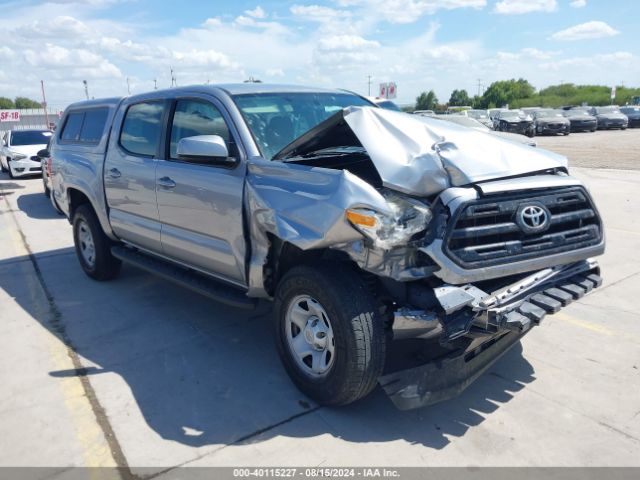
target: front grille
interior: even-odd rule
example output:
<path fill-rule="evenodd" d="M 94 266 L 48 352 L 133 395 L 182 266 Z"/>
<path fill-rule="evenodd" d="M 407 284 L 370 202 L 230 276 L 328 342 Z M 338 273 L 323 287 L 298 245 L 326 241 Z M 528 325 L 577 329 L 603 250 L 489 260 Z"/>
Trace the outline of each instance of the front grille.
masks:
<path fill-rule="evenodd" d="M 546 256 L 596 245 L 602 240 L 602 225 L 598 214 L 589 196 L 582 187 L 573 187 L 555 190 L 550 193 L 526 193 L 515 195 L 486 198 L 463 205 L 452 219 L 445 235 L 444 244 L 445 254 L 463 268 L 479 268 L 525 260 L 530 258 Z M 519 208 L 530 204 L 543 205 L 550 214 L 549 228 L 540 233 L 527 233 L 516 223 L 516 216 Z"/>

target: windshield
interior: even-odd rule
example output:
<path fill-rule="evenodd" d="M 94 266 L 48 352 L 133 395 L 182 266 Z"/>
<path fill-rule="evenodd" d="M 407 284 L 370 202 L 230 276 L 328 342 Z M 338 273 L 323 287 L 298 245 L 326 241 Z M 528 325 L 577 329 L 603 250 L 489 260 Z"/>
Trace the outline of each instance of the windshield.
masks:
<path fill-rule="evenodd" d="M 234 99 L 255 139 L 264 158 L 270 159 L 284 147 L 303 134 L 345 107 L 352 106 L 373 106 L 370 102 L 358 96 L 347 93 L 268 93 L 235 95 Z"/>
<path fill-rule="evenodd" d="M 538 118 L 541 117 L 563 117 L 562 112 L 556 110 L 550 109 L 546 109 L 542 110 L 539 110 L 534 113 L 534 116 Z"/>
<path fill-rule="evenodd" d="M 485 130 L 490 130 L 486 126 L 476 120 L 475 119 L 459 115 L 446 115 L 448 116 L 436 117 L 448 121 L 467 127 Z"/>
<path fill-rule="evenodd" d="M 527 116 L 523 113 L 525 112 L 516 111 L 505 111 L 500 113 L 500 118 L 522 118 L 523 120 Z"/>
<path fill-rule="evenodd" d="M 619 107 L 615 106 L 608 106 L 606 107 L 596 107 L 595 109 L 596 113 L 600 114 L 615 113 L 620 113 Z"/>
<path fill-rule="evenodd" d="M 14 146 L 39 145 L 44 145 L 48 143 L 51 136 L 52 132 L 44 130 L 42 131 L 14 131 L 11 135 L 11 145 Z"/>
<path fill-rule="evenodd" d="M 474 119 L 488 119 L 488 115 L 486 111 L 480 110 L 470 110 L 466 112 L 468 116 Z"/>

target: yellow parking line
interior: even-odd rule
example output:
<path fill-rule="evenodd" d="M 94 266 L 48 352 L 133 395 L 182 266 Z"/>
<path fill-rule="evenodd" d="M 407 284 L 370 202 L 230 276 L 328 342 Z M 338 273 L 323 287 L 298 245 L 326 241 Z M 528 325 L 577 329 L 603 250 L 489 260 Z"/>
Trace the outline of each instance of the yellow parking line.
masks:
<path fill-rule="evenodd" d="M 615 337 L 616 333 L 605 327 L 601 325 L 579 319 L 567 314 L 563 312 L 559 312 L 553 315 L 556 318 L 591 331 Z"/>
<path fill-rule="evenodd" d="M 58 379 L 58 385 L 64 399 L 65 405 L 72 420 L 74 431 L 83 455 L 85 467 L 114 467 L 118 466 L 111 451 L 94 413 L 81 381 L 80 377 L 68 377 Z M 26 261 L 23 265 L 23 277 L 29 292 L 30 302 L 39 318 L 46 319 L 50 314 L 48 303 L 41 286 L 30 263 Z M 52 332 L 45 336 L 52 363 L 53 369 L 59 371 L 75 370 L 68 346 Z M 30 253 L 23 242 L 16 219 L 14 217 L 10 235 L 16 256 L 26 256 Z M 88 471 L 89 478 L 97 480 L 114 478 L 119 473 L 110 469 L 92 469 Z M 5 206 L 9 206 L 5 198 Z"/>

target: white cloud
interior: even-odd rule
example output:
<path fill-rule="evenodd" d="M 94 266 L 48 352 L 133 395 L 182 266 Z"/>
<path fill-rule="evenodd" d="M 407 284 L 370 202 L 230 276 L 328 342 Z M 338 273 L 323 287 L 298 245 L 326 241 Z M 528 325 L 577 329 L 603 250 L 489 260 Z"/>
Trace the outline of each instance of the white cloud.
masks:
<path fill-rule="evenodd" d="M 557 0 L 501 0 L 494 6 L 494 12 L 499 14 L 512 15 L 523 14 L 537 12 L 554 12 L 557 8 Z"/>
<path fill-rule="evenodd" d="M 458 48 L 450 46 L 445 45 L 443 46 L 437 46 L 426 49 L 421 53 L 424 58 L 439 60 L 444 60 L 454 62 L 465 62 L 469 60 L 469 55 L 464 51 Z"/>
<path fill-rule="evenodd" d="M 218 27 L 222 25 L 222 21 L 219 18 L 215 17 L 211 17 L 213 18 L 209 18 L 204 22 L 203 26 L 208 27 Z"/>
<path fill-rule="evenodd" d="M 45 47 L 37 50 L 28 49 L 24 51 L 24 59 L 30 66 L 39 68 L 59 70 L 64 70 L 64 74 L 76 77 L 82 76 L 97 77 L 113 77 L 117 78 L 122 76 L 121 71 L 113 64 L 103 57 L 95 53 L 85 49 L 69 49 L 58 45 L 50 44 L 46 44 Z"/>
<path fill-rule="evenodd" d="M 244 13 L 248 16 L 259 19 L 263 19 L 267 16 L 265 11 L 263 10 L 261 6 L 257 6 L 255 9 L 251 10 L 245 10 Z"/>
<path fill-rule="evenodd" d="M 270 68 L 265 71 L 266 75 L 269 77 L 284 77 L 285 75 L 284 71 L 280 68 Z"/>
<path fill-rule="evenodd" d="M 574 8 L 581 8 L 586 6 L 586 0 L 573 0 L 572 2 L 571 0 L 570 6 Z"/>
<path fill-rule="evenodd" d="M 543 51 L 536 48 L 527 47 L 522 49 L 518 52 L 507 52 L 501 51 L 497 52 L 497 58 L 502 61 L 511 61 L 524 59 L 543 60 L 548 60 L 560 53 L 556 51 Z"/>
<path fill-rule="evenodd" d="M 23 25 L 13 31 L 14 33 L 22 37 L 54 38 L 58 39 L 62 38 L 75 39 L 89 35 L 92 30 L 84 23 L 71 16 L 58 16 L 50 20 L 37 20 L 27 25 Z"/>
<path fill-rule="evenodd" d="M 324 6 L 314 5 L 293 5 L 290 9 L 292 14 L 302 19 L 310 21 L 325 22 L 342 18 L 348 18 L 352 15 L 350 12 L 343 10 L 339 10 Z"/>
<path fill-rule="evenodd" d="M 415 22 L 425 15 L 433 14 L 440 10 L 451 10 L 463 8 L 483 9 L 487 4 L 486 0 L 338 0 L 338 4 L 344 6 L 358 6 L 363 8 L 364 15 L 381 17 L 390 23 L 397 24 L 411 23 Z"/>
<path fill-rule="evenodd" d="M 327 52 L 330 51 L 354 51 L 370 49 L 379 47 L 381 45 L 376 41 L 367 40 L 359 36 L 353 35 L 337 35 L 321 39 L 318 43 L 318 50 Z"/>
<path fill-rule="evenodd" d="M 620 33 L 620 32 L 614 29 L 606 23 L 601 21 L 592 21 L 577 25 L 555 33 L 550 37 L 555 40 L 570 41 L 610 37 L 614 36 Z"/>

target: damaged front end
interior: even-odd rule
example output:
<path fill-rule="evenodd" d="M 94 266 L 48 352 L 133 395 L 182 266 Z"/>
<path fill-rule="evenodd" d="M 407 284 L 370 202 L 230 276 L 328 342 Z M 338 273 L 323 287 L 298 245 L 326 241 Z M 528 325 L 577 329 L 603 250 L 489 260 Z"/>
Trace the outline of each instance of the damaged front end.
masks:
<path fill-rule="evenodd" d="M 599 267 L 592 258 L 604 252 L 604 236 L 600 217 L 586 189 L 566 172 L 566 159 L 552 153 L 531 149 L 452 124 L 369 108 L 355 108 L 342 110 L 283 149 L 272 161 L 256 160 L 249 163 L 245 195 L 251 247 L 248 278 L 250 296 L 272 296 L 274 244 L 287 244 L 302 252 L 323 252 L 324 258 L 343 258 L 356 264 L 379 303 L 396 340 L 424 339 L 439 347 L 440 354 L 423 364 L 383 375 L 379 382 L 398 408 L 407 409 L 432 404 L 457 395 L 544 317 L 600 286 Z"/>

